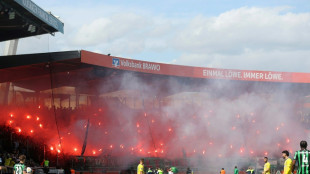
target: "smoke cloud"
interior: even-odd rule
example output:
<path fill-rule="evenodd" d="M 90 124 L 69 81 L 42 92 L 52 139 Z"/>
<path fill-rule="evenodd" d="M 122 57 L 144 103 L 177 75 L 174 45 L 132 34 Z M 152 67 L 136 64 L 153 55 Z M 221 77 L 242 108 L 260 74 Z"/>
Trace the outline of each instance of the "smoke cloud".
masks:
<path fill-rule="evenodd" d="M 101 80 L 98 86 L 88 86 L 98 94 L 90 96 L 87 100 L 89 106 L 81 106 L 73 110 L 66 108 L 56 108 L 56 117 L 60 134 L 60 144 L 55 123 L 54 111 L 43 106 L 31 105 L 33 109 L 25 108 L 10 108 L 7 112 L 5 117 L 1 117 L 3 122 L 17 129 L 21 129 L 20 133 L 24 133 L 39 139 L 43 139 L 49 147 L 50 151 L 60 151 L 69 155 L 80 155 L 86 131 L 87 120 L 89 119 L 88 141 L 85 155 L 92 156 L 108 155 L 123 157 L 156 157 L 170 159 L 189 158 L 191 166 L 200 167 L 207 167 L 211 170 L 216 171 L 223 167 L 233 170 L 233 166 L 247 167 L 246 159 L 267 156 L 271 158 L 279 158 L 283 150 L 288 150 L 291 154 L 298 149 L 300 140 L 309 138 L 304 118 L 305 110 L 303 104 L 305 100 L 305 94 L 303 90 L 298 90 L 298 85 L 282 83 L 247 82 L 220 80 L 210 80 L 192 79 L 177 77 L 155 76 L 125 72 L 118 72 L 113 74 L 109 80 Z"/>

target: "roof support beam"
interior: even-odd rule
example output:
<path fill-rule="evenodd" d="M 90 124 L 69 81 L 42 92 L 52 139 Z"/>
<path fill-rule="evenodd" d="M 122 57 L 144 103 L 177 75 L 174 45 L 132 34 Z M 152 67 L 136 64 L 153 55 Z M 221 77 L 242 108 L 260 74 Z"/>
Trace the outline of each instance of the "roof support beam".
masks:
<path fill-rule="evenodd" d="M 19 39 L 15 39 L 15 40 L 6 41 L 4 52 L 4 56 L 12 55 L 16 55 L 18 43 L 19 41 Z"/>

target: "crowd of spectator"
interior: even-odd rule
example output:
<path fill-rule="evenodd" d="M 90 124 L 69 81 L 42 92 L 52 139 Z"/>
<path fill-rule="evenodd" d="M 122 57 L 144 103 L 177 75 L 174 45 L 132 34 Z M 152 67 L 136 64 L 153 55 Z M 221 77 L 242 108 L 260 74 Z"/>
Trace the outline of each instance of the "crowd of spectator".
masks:
<path fill-rule="evenodd" d="M 28 156 L 27 163 L 28 166 L 35 167 L 40 166 L 39 164 L 40 156 L 40 152 L 37 150 L 41 147 L 38 147 L 39 144 L 35 143 L 31 138 L 18 134 L 15 133 L 14 129 L 4 125 L 0 125 L 0 167 L 1 173 L 12 173 L 13 171 L 13 166 L 17 163 L 19 163 L 19 157 L 22 153 L 23 154 Z"/>

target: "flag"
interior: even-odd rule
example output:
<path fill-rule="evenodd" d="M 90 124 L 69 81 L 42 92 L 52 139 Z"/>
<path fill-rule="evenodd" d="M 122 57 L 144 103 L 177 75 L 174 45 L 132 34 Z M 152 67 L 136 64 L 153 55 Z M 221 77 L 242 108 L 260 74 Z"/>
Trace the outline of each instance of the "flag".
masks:
<path fill-rule="evenodd" d="M 81 156 L 83 156 L 87 145 L 87 139 L 88 135 L 89 123 L 89 118 L 88 120 L 87 127 L 86 131 L 83 145 L 82 149 Z"/>

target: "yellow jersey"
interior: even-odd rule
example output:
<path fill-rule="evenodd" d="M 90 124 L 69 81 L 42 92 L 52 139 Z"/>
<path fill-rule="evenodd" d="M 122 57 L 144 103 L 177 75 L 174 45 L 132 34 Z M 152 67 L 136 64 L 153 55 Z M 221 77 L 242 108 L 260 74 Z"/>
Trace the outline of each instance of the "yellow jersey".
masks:
<path fill-rule="evenodd" d="M 137 168 L 137 174 L 142 174 L 140 173 L 144 174 L 144 165 L 143 164 L 139 164 Z"/>
<path fill-rule="evenodd" d="M 284 170 L 283 174 L 291 174 L 292 172 L 292 160 L 289 158 L 287 158 L 284 164 Z"/>
<path fill-rule="evenodd" d="M 10 166 L 12 159 L 13 158 L 7 158 L 5 161 L 4 165 L 6 166 Z"/>
<path fill-rule="evenodd" d="M 265 174 L 270 174 L 270 164 L 268 161 L 266 164 L 265 162 L 264 169 Z"/>

